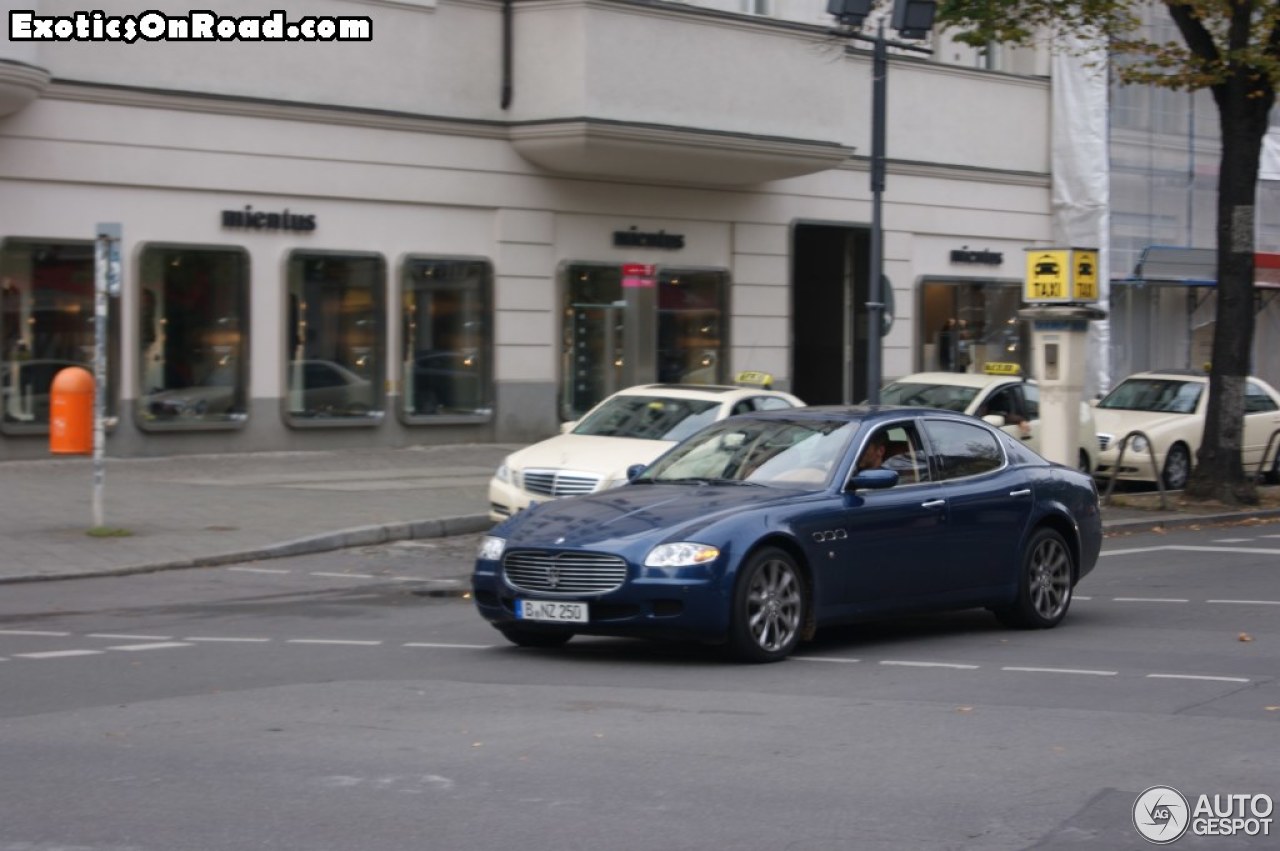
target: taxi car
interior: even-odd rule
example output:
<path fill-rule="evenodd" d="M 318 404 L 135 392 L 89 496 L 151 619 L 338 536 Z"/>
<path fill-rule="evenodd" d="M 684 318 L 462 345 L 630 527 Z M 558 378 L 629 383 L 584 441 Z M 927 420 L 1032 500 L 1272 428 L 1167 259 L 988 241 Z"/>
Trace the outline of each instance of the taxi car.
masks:
<path fill-rule="evenodd" d="M 873 617 L 930 610 L 986 607 L 1006 626 L 1034 629 L 1055 627 L 1066 616 L 1076 584 L 1095 567 L 1103 538 L 1097 490 L 1089 475 L 1045 460 L 1009 435 L 980 420 L 937 409 L 815 406 L 747 414 L 713 423 L 670 450 L 620 487 L 534 506 L 497 525 L 481 540 L 471 582 L 477 612 L 517 646 L 555 647 L 580 634 L 692 640 L 723 645 L 742 662 L 773 662 L 783 659 L 821 627 Z M 876 468 L 863 468 L 866 448 L 883 444 L 895 453 Z"/>
<path fill-rule="evenodd" d="M 500 521 L 538 501 L 599 491 L 624 483 L 629 465 L 649 463 L 680 440 L 708 424 L 736 414 L 804 405 L 798 397 L 766 387 L 772 380 L 765 374 L 742 374 L 739 385 L 702 385 L 646 384 L 624 389 L 604 399 L 578 420 L 564 424 L 561 434 L 517 451 L 504 460 L 489 483 L 490 520 Z"/>
<path fill-rule="evenodd" d="M 965 413 L 983 418 L 1024 442 L 1034 451 L 1040 453 L 1040 395 L 1035 381 L 1022 378 L 1018 363 L 986 363 L 982 373 L 925 372 L 905 376 L 886 385 L 881 392 L 881 402 L 885 404 L 918 405 Z M 1077 468 L 1086 473 L 1096 469 L 1099 449 L 1092 408 L 1088 403 L 1080 402 Z"/>
<path fill-rule="evenodd" d="M 1208 375 L 1201 371 L 1173 369 L 1137 373 L 1126 378 L 1095 404 L 1094 413 L 1101 449 L 1096 473 L 1100 478 L 1149 482 L 1159 480 L 1164 489 L 1179 490 L 1185 487 L 1202 440 L 1208 400 Z M 1247 473 L 1257 469 L 1271 436 L 1280 429 L 1280 392 L 1256 376 L 1246 380 L 1242 441 L 1242 460 Z M 1264 474 L 1268 481 L 1280 481 L 1280 454 L 1274 441 L 1267 456 L 1271 461 Z M 1120 443 L 1128 436 L 1122 467 L 1120 463 Z"/>

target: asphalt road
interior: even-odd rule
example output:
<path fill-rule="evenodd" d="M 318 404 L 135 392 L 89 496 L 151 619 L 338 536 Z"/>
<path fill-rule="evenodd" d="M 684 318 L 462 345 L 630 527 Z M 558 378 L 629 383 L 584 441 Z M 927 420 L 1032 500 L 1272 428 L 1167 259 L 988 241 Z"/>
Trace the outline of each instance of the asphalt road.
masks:
<path fill-rule="evenodd" d="M 403 544 L 243 565 L 119 578 L 8 586 L 0 597 L 0 851 L 404 851 L 408 849 L 896 849 L 1147 848 L 1132 824 L 1135 798 L 1152 785 L 1171 785 L 1187 795 L 1280 793 L 1280 523 L 1108 538 L 1098 569 L 1084 581 L 1064 626 L 1048 632 L 1007 632 L 984 612 L 955 613 L 828 631 L 781 665 L 741 666 L 707 647 L 582 638 L 555 652 L 514 649 L 476 616 L 470 604 L 400 570 L 422 554 Z M 1275 848 L 1275 829 L 1270 837 L 1183 836 L 1175 848 Z M 459 560 L 472 542 L 457 541 Z"/>

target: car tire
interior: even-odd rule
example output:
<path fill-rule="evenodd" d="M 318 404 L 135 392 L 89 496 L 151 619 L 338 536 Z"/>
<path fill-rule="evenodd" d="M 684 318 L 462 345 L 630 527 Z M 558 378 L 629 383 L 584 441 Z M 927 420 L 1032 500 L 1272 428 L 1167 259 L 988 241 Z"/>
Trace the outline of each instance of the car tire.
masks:
<path fill-rule="evenodd" d="M 1162 482 L 1165 490 L 1182 490 L 1186 485 L 1189 478 L 1192 466 L 1190 452 L 1185 444 L 1179 443 L 1172 446 L 1167 455 L 1162 474 Z"/>
<path fill-rule="evenodd" d="M 806 601 L 802 573 L 795 559 L 784 550 L 774 547 L 765 547 L 750 555 L 739 571 L 733 599 L 729 631 L 729 649 L 736 658 L 746 662 L 763 663 L 780 661 L 790 654 L 799 643 L 806 616 Z"/>
<path fill-rule="evenodd" d="M 1071 602 L 1075 572 L 1074 558 L 1064 538 L 1051 528 L 1040 528 L 1033 533 L 1025 548 L 1019 571 L 1017 597 L 1012 605 L 994 610 L 998 618 L 1007 627 L 1023 629 L 1044 629 L 1056 626 L 1065 616 Z"/>
<path fill-rule="evenodd" d="M 1077 469 L 1082 473 L 1089 476 L 1092 472 L 1088 454 L 1083 448 L 1079 452 Z"/>
<path fill-rule="evenodd" d="M 513 626 L 502 626 L 497 628 L 509 642 L 521 647 L 536 648 L 556 648 L 564 645 L 573 637 L 572 633 L 559 631 L 541 630 L 536 630 Z"/>
<path fill-rule="evenodd" d="M 1273 460 L 1271 469 L 1263 474 L 1264 481 L 1268 484 L 1280 484 L 1280 448 L 1277 448 L 1276 454 Z"/>

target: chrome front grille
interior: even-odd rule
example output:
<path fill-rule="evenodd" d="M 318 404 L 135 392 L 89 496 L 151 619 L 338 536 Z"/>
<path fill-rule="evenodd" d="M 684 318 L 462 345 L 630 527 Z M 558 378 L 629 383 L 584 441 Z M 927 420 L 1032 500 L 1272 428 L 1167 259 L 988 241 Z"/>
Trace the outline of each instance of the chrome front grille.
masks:
<path fill-rule="evenodd" d="M 620 587 L 625 580 L 627 572 L 626 562 L 622 558 L 612 555 L 573 551 L 555 552 L 532 550 L 517 550 L 506 553 L 503 560 L 503 569 L 508 583 L 518 589 L 531 592 L 573 594 L 604 593 Z"/>
<path fill-rule="evenodd" d="M 1097 437 L 1099 444 L 1099 448 L 1102 450 L 1106 450 L 1111 442 L 1113 436 L 1109 434 L 1098 433 Z"/>
<path fill-rule="evenodd" d="M 530 493 L 555 497 L 559 497 L 591 493 L 595 490 L 601 480 L 599 476 L 552 469 L 531 469 L 523 471 L 522 478 L 523 488 Z"/>

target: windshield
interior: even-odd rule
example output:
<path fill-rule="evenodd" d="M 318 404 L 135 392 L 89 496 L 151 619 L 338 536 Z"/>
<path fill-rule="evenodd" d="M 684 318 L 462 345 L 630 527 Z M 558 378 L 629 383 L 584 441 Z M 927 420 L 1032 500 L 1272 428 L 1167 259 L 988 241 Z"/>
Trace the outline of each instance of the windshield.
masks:
<path fill-rule="evenodd" d="M 979 388 L 953 385 L 900 382 L 892 382 L 881 390 L 881 403 L 889 405 L 917 406 L 941 409 L 964 413 L 977 394 Z"/>
<path fill-rule="evenodd" d="M 757 419 L 739 417 L 715 424 L 666 454 L 635 481 L 642 482 L 746 482 L 781 487 L 820 490 L 826 485 L 858 424 L 841 420 L 813 420 Z"/>
<path fill-rule="evenodd" d="M 1190 414 L 1195 412 L 1205 385 L 1197 381 L 1185 381 L 1174 379 L 1130 378 L 1121 383 L 1097 404 L 1097 408 Z"/>
<path fill-rule="evenodd" d="M 607 436 L 668 441 L 679 441 L 715 420 L 719 403 L 715 401 L 644 395 L 613 396 L 591 412 L 573 429 L 572 434 L 583 435 Z"/>

